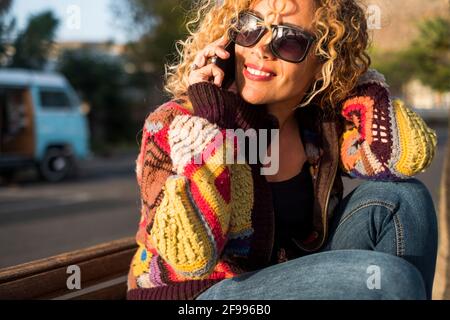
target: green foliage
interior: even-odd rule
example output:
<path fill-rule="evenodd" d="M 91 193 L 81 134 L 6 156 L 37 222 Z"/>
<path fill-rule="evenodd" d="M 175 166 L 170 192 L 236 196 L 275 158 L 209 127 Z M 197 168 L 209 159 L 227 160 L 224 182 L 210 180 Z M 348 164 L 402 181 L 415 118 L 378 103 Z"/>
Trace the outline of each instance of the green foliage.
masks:
<path fill-rule="evenodd" d="M 7 59 L 7 45 L 10 40 L 11 33 L 15 27 L 15 19 L 9 15 L 9 13 L 12 4 L 12 0 L 0 0 L 0 64 L 5 64 Z"/>
<path fill-rule="evenodd" d="M 59 23 L 58 19 L 54 15 L 50 10 L 37 15 L 31 16 L 25 29 L 19 33 L 14 42 L 15 52 L 10 66 L 18 68 L 41 69 L 46 65 L 47 58 L 55 37 L 55 33 Z"/>
<path fill-rule="evenodd" d="M 154 72 L 161 74 L 164 70 L 164 65 L 168 60 L 172 59 L 172 55 L 176 53 L 175 42 L 178 40 L 186 37 L 185 25 L 186 19 L 186 7 L 193 1 L 181 0 L 149 1 L 144 0 L 126 0 L 121 7 L 115 7 L 117 16 L 121 19 L 127 19 L 123 17 L 130 17 L 132 18 L 125 22 L 128 26 L 132 26 L 130 31 L 135 33 L 137 40 L 128 44 L 128 53 L 131 59 L 140 70 L 147 65 L 151 65 Z"/>
<path fill-rule="evenodd" d="M 434 19 L 428 20 L 420 25 L 420 35 L 416 41 L 414 41 L 410 49 L 410 57 L 415 63 L 415 74 L 423 83 L 440 92 L 450 91 L 450 19 L 439 17 Z"/>
<path fill-rule="evenodd" d="M 10 9 L 12 4 L 12 0 L 0 0 L 0 13 L 6 12 Z"/>
<path fill-rule="evenodd" d="M 392 92 L 397 95 L 402 91 L 403 85 L 413 78 L 415 66 L 414 63 L 409 56 L 409 52 L 407 50 L 397 51 L 378 51 L 374 50 L 371 52 L 372 66 L 373 67 L 385 76 Z"/>
<path fill-rule="evenodd" d="M 89 117 L 93 142 L 93 145 L 107 143 L 118 143 L 134 139 L 135 128 L 131 125 L 130 112 L 121 94 L 125 79 L 125 75 L 122 66 L 122 62 L 116 58 L 87 49 L 74 50 L 67 51 L 62 55 L 58 64 L 60 70 L 69 80 L 76 90 L 80 93 L 83 100 L 89 103 L 91 110 Z"/>
<path fill-rule="evenodd" d="M 399 51 L 380 52 L 373 48 L 371 54 L 374 67 L 385 75 L 387 80 L 394 92 L 399 93 L 403 85 L 413 78 L 417 78 L 424 84 L 440 92 L 450 91 L 450 20 L 441 17 L 437 17 L 425 21 L 419 25 L 419 35 L 406 49 Z"/>

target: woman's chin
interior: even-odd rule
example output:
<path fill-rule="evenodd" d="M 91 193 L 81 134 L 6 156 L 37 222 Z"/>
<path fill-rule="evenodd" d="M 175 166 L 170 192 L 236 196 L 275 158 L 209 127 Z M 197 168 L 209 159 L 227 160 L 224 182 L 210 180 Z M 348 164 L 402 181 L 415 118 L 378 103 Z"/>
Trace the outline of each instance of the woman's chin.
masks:
<path fill-rule="evenodd" d="M 261 92 L 260 91 L 250 90 L 246 90 L 246 88 L 243 88 L 243 90 L 240 90 L 240 94 L 243 99 L 247 102 L 251 104 L 263 104 L 266 102 L 264 98 L 264 97 L 261 96 Z"/>

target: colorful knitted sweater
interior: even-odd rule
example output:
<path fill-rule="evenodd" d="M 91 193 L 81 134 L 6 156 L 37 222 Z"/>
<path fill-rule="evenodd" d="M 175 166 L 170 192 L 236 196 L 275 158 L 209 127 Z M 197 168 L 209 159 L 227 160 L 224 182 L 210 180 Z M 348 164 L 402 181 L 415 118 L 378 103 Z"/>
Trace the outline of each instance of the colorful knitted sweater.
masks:
<path fill-rule="evenodd" d="M 372 180 L 398 180 L 408 178 L 427 169 L 434 158 L 437 142 L 436 132 L 428 127 L 421 117 L 409 108 L 399 99 L 391 101 L 386 83 L 383 75 L 371 69 L 360 80 L 354 94 L 344 101 L 340 114 L 351 124 L 353 128 L 345 131 L 340 140 L 341 169 L 351 177 Z"/>
<path fill-rule="evenodd" d="M 136 172 L 142 200 L 140 224 L 136 239 L 139 247 L 131 263 L 128 284 L 128 299 L 193 299 L 218 281 L 267 266 L 270 259 L 273 240 L 273 216 L 270 190 L 259 170 L 261 164 L 231 163 L 224 158 L 228 154 L 236 155 L 237 150 L 233 140 L 225 138 L 225 128 L 274 128 L 274 119 L 265 113 L 261 107 L 249 105 L 233 93 L 225 92 L 209 83 L 199 83 L 188 88 L 188 100 L 168 102 L 158 108 L 147 117 L 143 130 L 141 148 L 136 164 Z M 352 177 L 394 180 L 409 177 L 426 169 L 434 156 L 437 135 L 413 112 L 398 101 L 390 102 L 386 86 L 374 75 L 367 80 L 362 79 L 354 94 L 343 102 L 340 114 L 348 125 L 340 140 L 341 168 L 343 172 Z"/>

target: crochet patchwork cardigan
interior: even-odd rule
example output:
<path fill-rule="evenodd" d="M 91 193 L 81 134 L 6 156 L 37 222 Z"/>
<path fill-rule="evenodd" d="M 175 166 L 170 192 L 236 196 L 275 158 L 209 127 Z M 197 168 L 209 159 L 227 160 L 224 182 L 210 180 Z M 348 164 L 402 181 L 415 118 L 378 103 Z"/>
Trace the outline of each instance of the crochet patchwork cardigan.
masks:
<path fill-rule="evenodd" d="M 128 299 L 193 299 L 206 289 L 223 279 L 231 278 L 241 273 L 263 267 L 268 263 L 267 247 L 273 239 L 265 228 L 270 221 L 267 209 L 271 206 L 271 195 L 262 182 L 257 165 L 225 162 L 225 155 L 230 152 L 235 155 L 237 150 L 232 140 L 225 138 L 225 128 L 270 128 L 270 120 L 257 107 L 246 104 L 234 94 L 225 92 L 209 83 L 198 83 L 188 88 L 188 100 L 166 102 L 147 117 L 143 130 L 141 148 L 136 163 L 136 173 L 142 201 L 140 222 L 136 238 L 138 249 L 132 260 L 128 280 Z M 348 125 L 340 140 L 341 167 L 344 173 L 351 177 L 382 180 L 396 180 L 410 177 L 425 170 L 433 159 L 437 141 L 435 132 L 426 126 L 421 118 L 399 101 L 390 102 L 386 85 L 374 75 L 366 80 L 362 79 L 354 94 L 344 101 L 339 112 Z M 192 162 L 194 156 L 202 160 Z"/>
<path fill-rule="evenodd" d="M 413 176 L 429 167 L 435 155 L 437 140 L 436 132 L 428 127 L 421 117 L 405 105 L 401 100 L 397 99 L 391 102 L 385 77 L 371 68 L 360 80 L 354 94 L 344 101 L 340 114 L 354 127 L 345 131 L 340 140 L 340 166 L 349 177 L 371 180 L 400 180 Z"/>

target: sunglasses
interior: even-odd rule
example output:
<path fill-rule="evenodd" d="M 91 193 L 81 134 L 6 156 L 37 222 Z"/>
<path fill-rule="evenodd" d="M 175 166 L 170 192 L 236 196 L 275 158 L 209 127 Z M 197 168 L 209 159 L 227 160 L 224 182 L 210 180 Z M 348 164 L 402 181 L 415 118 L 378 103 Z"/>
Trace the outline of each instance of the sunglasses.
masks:
<path fill-rule="evenodd" d="M 300 63 L 305 59 L 312 44 L 315 40 L 315 37 L 304 30 L 298 27 L 283 25 L 272 25 L 273 36 L 269 46 L 273 55 L 285 61 L 293 63 Z M 264 20 L 251 11 L 244 11 L 239 13 L 237 21 L 234 18 L 233 23 L 234 27 L 229 30 L 229 36 L 232 41 L 241 46 L 246 47 L 250 47 L 258 43 L 268 30 L 263 24 Z"/>

